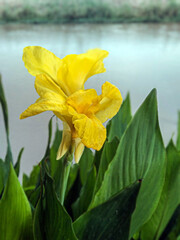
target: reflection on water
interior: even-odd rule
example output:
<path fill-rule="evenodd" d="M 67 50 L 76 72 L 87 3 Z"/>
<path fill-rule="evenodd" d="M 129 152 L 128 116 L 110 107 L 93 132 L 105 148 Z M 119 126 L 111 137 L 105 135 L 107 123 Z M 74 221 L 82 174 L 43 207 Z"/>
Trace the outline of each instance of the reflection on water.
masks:
<path fill-rule="evenodd" d="M 124 98 L 128 91 L 130 90 L 133 114 L 135 111 L 152 88 L 157 88 L 158 92 L 159 111 L 161 128 L 166 144 L 171 137 L 173 132 L 176 132 L 177 114 L 177 110 L 180 109 L 180 49 L 180 25 L 176 24 L 109 24 L 105 25 L 97 24 L 84 24 L 80 25 L 0 25 L 0 72 L 2 73 L 4 86 L 8 102 L 10 119 L 10 128 L 12 147 L 16 159 L 19 150 L 22 146 L 26 146 L 22 161 L 22 165 L 23 171 L 29 172 L 33 164 L 38 162 L 43 155 L 47 139 L 47 126 L 51 113 L 46 113 L 24 120 L 19 120 L 19 114 L 37 98 L 33 84 L 34 78 L 29 75 L 22 62 L 22 52 L 24 47 L 30 45 L 39 45 L 44 47 L 55 53 L 58 57 L 63 57 L 67 54 L 84 52 L 89 49 L 98 47 L 109 51 L 110 55 L 105 61 L 107 72 L 96 76 L 88 80 L 86 84 L 86 88 L 91 88 L 95 86 L 98 93 L 100 93 L 101 85 L 107 80 L 119 87 Z M 0 156 L 3 157 L 5 153 L 5 134 L 3 129 L 2 116 L 0 112 L 0 128 L 1 132 L 0 143 Z"/>

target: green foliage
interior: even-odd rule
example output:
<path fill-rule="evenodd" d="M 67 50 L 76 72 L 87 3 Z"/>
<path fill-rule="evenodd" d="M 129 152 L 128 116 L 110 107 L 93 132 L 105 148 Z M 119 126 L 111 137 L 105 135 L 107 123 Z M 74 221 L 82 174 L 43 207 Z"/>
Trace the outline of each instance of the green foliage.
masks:
<path fill-rule="evenodd" d="M 45 189 L 45 193 L 44 196 L 41 196 L 37 207 L 35 212 L 34 221 L 34 239 L 36 240 L 53 239 L 60 240 L 64 239 L 71 240 L 75 240 L 77 239 L 74 233 L 71 219 L 61 204 L 57 196 L 53 185 L 53 181 L 51 177 L 46 173 L 45 176 L 45 181 L 44 185 Z"/>
<path fill-rule="evenodd" d="M 72 206 L 74 219 L 78 218 L 80 215 L 86 211 L 91 201 L 93 195 L 94 187 L 96 180 L 96 170 L 94 166 L 92 166 L 92 167 L 87 174 L 86 182 L 84 184 L 81 189 L 80 194 L 78 198 L 73 204 Z"/>
<path fill-rule="evenodd" d="M 178 113 L 178 125 L 177 138 L 177 148 L 180 152 L 180 110 Z"/>
<path fill-rule="evenodd" d="M 111 142 L 106 142 L 103 148 L 102 153 L 100 157 L 100 165 L 97 178 L 95 187 L 94 192 L 94 194 L 98 191 L 103 181 L 105 173 L 107 169 L 109 164 L 113 159 L 116 153 L 116 152 L 119 142 L 118 138 L 115 137 Z"/>
<path fill-rule="evenodd" d="M 6 184 L 6 182 L 8 178 L 9 170 L 9 166 L 7 162 L 4 162 L 1 158 L 0 160 L 0 197 L 1 199 L 1 194 Z"/>
<path fill-rule="evenodd" d="M 8 162 L 13 162 L 13 159 L 11 149 L 9 137 L 9 126 L 8 113 L 8 109 L 6 100 L 3 87 L 1 79 L 1 74 L 0 76 L 0 104 L 2 108 L 4 121 L 6 133 L 7 146 L 7 150 L 5 160 Z"/>
<path fill-rule="evenodd" d="M 39 0 L 23 1 L 18 0 L 10 3 L 12 4 L 7 3 L 1 4 L 0 15 L 0 22 L 14 22 L 37 23 L 44 23 L 51 22 L 55 23 L 74 22 L 133 22 L 172 22 L 170 21 L 179 22 L 180 20 L 180 4 L 178 0 L 152 1 L 135 1 L 135 4 L 130 1 L 117 1 L 103 0 L 99 1 L 95 0 L 76 0 L 78 1 L 73 0 L 43 1 Z"/>
<path fill-rule="evenodd" d="M 131 224 L 131 236 L 150 218 L 155 208 L 160 197 L 164 181 L 165 165 L 165 153 L 162 141 L 158 124 L 157 113 L 156 92 L 154 89 L 149 95 L 141 106 L 128 126 L 122 137 L 113 160 L 110 163 L 104 175 L 104 179 L 90 206 L 92 208 L 102 203 L 121 190 L 125 188 L 134 182 L 140 179 L 143 179 L 141 189 L 137 201 L 136 207 Z"/>
<path fill-rule="evenodd" d="M 109 141 L 112 141 L 115 136 L 120 139 L 122 139 L 121 138 L 129 123 L 132 117 L 131 114 L 130 98 L 129 93 L 126 98 L 123 102 L 121 107 L 119 111 L 113 119 L 108 122 L 107 127 L 107 136 Z"/>
<path fill-rule="evenodd" d="M 127 240 L 129 235 L 129 230 L 131 218 L 131 214 L 132 214 L 135 207 L 136 200 L 138 193 L 140 184 L 137 183 L 126 189 L 116 195 L 106 202 L 87 212 L 75 221 L 73 225 L 76 233 L 79 239 L 80 240 L 97 240 L 95 239 L 104 240 L 119 239 L 123 240 Z"/>
<path fill-rule="evenodd" d="M 0 212 L 1 220 L 0 225 L 1 239 L 4 240 L 11 240 L 9 239 L 18 240 L 29 240 L 33 239 L 32 236 L 32 217 L 30 205 L 26 196 L 17 178 L 16 174 L 11 164 L 10 166 L 10 170 L 8 180 L 2 197 L 0 201 Z"/>
<path fill-rule="evenodd" d="M 142 229 L 141 232 L 141 236 L 143 240 L 158 240 L 166 226 L 170 220 L 178 205 L 180 205 L 180 153 L 178 153 L 172 141 L 171 141 L 167 148 L 167 165 L 166 172 L 165 181 L 162 193 L 161 192 L 161 197 L 158 204 L 156 209 L 151 218 L 145 225 Z"/>
<path fill-rule="evenodd" d="M 21 149 L 16 163 L 12 165 L 12 156 L 9 138 L 9 130 L 7 105 L 2 85 L 0 81 L 0 103 L 2 107 L 7 139 L 7 154 L 0 162 L 0 239 L 5 240 L 32 240 L 56 240 L 60 239 L 69 240 L 79 239 L 104 240 L 134 240 L 177 240 L 180 236 L 180 144 L 180 113 L 179 115 L 177 141 L 176 147 L 171 140 L 166 150 L 164 146 L 158 120 L 156 91 L 152 90 L 134 116 L 131 115 L 130 98 L 128 94 L 117 115 L 107 124 L 107 139 L 100 151 L 92 151 L 86 147 L 78 164 L 72 164 L 71 160 L 72 154 L 67 154 L 57 161 L 56 156 L 62 137 L 62 131 L 60 131 L 56 121 L 56 129 L 53 141 L 52 136 L 53 117 L 48 124 L 49 134 L 45 153 L 38 165 L 34 166 L 30 175 L 23 174 L 23 189 L 18 179 L 21 157 L 24 149 Z"/>
<path fill-rule="evenodd" d="M 81 184 L 84 185 L 86 181 L 87 175 L 87 174 L 92 167 L 93 161 L 94 161 L 94 157 L 92 151 L 90 149 L 86 148 L 85 149 L 83 153 L 79 163 L 80 169 L 80 174 Z"/>
<path fill-rule="evenodd" d="M 17 175 L 18 176 L 19 176 L 20 168 L 20 166 L 22 154 L 24 150 L 24 148 L 22 148 L 19 153 L 18 156 L 17 161 L 14 166 L 15 171 Z"/>

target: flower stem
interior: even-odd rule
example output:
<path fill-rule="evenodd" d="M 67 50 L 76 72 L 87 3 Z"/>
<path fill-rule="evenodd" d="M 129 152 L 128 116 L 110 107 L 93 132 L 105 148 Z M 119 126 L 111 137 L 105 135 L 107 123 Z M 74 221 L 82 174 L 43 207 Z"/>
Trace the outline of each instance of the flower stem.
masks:
<path fill-rule="evenodd" d="M 73 157 L 72 154 L 68 153 L 66 157 L 61 161 L 63 161 L 62 166 L 61 178 L 60 185 L 60 201 L 62 205 L 64 204 L 64 200 L 67 186 L 70 170 L 72 162 Z"/>

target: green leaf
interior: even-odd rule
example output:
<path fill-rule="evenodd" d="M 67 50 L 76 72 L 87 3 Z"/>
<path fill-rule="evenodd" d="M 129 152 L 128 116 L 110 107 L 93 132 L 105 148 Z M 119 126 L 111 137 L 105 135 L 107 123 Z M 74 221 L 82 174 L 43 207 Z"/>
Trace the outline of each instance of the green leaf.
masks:
<path fill-rule="evenodd" d="M 13 162 L 12 152 L 11 149 L 9 137 L 9 130 L 8 113 L 8 109 L 6 100 L 4 92 L 2 83 L 1 78 L 1 74 L 0 77 L 0 103 L 2 107 L 4 122 L 6 131 L 7 145 L 7 150 L 5 160 L 8 162 Z"/>
<path fill-rule="evenodd" d="M 18 240 L 28 240 L 33 239 L 32 236 L 32 218 L 31 209 L 29 203 L 23 190 L 19 182 L 13 167 L 12 168 L 12 164 L 10 167 L 10 171 L 6 187 L 5 188 L 2 198 L 0 201 L 0 213 L 1 219 L 0 226 L 1 240 L 11 240 L 9 239 Z"/>
<path fill-rule="evenodd" d="M 84 185 L 86 181 L 88 171 L 92 168 L 92 166 L 94 158 L 93 154 L 91 150 L 87 148 L 85 148 L 81 158 L 79 162 L 80 172 L 80 177 L 82 185 Z"/>
<path fill-rule="evenodd" d="M 160 200 L 156 209 L 151 218 L 144 226 L 141 232 L 141 238 L 145 240 L 158 240 L 163 231 L 167 225 L 172 216 L 175 211 L 175 210 L 180 203 L 180 153 L 178 153 L 172 141 L 171 141 L 167 148 L 167 167 L 164 186 L 163 189 Z"/>
<path fill-rule="evenodd" d="M 124 100 L 120 109 L 118 113 L 108 122 L 107 127 L 107 134 L 108 140 L 109 142 L 113 140 L 114 137 L 116 137 L 120 140 L 129 123 L 132 117 L 131 113 L 130 98 L 128 93 L 127 96 L 125 100 Z"/>
<path fill-rule="evenodd" d="M 103 146 L 98 152 L 96 149 L 94 156 L 94 164 L 96 167 L 97 173 L 99 170 L 99 168 L 101 156 L 104 146 L 103 144 Z"/>
<path fill-rule="evenodd" d="M 62 130 L 61 132 L 58 128 L 58 125 L 56 125 L 56 131 L 53 143 L 50 150 L 50 158 L 51 172 L 51 176 L 55 176 L 56 173 L 57 175 L 57 169 L 59 169 L 59 165 L 61 165 L 61 160 L 58 160 L 57 162 L 56 158 L 57 152 L 62 139 Z"/>
<path fill-rule="evenodd" d="M 1 194 L 6 184 L 8 178 L 9 172 L 9 165 L 6 161 L 5 163 L 1 158 L 0 161 L 0 197 L 1 199 Z"/>
<path fill-rule="evenodd" d="M 22 154 L 24 150 L 24 148 L 22 148 L 19 153 L 18 156 L 17 161 L 14 167 L 15 171 L 17 175 L 18 177 L 19 175 L 20 169 L 20 165 Z"/>
<path fill-rule="evenodd" d="M 130 223 L 132 214 L 134 210 L 137 196 L 139 191 L 140 184 L 136 183 L 130 187 L 125 189 L 112 198 L 106 202 L 85 213 L 76 220 L 73 225 L 77 236 L 79 240 L 113 240 L 128 240 Z"/>
<path fill-rule="evenodd" d="M 135 212 L 133 214 L 132 218 L 130 236 L 131 236 L 139 230 L 143 224 L 149 220 L 156 208 L 161 195 L 162 189 L 164 184 L 166 167 L 166 158 L 164 146 L 162 139 L 162 137 L 160 131 L 159 126 L 157 123 L 155 135 L 156 134 L 154 141 L 153 150 L 153 155 L 151 161 L 151 165 L 148 170 L 146 175 L 144 175 L 144 177 L 143 181 L 137 201 Z"/>
<path fill-rule="evenodd" d="M 160 238 L 160 240 L 177 240 L 178 235 L 179 237 L 180 229 L 180 204 L 175 211 L 172 217 L 164 231 Z"/>
<path fill-rule="evenodd" d="M 122 137 L 115 156 L 109 165 L 104 175 L 104 179 L 100 188 L 96 194 L 90 206 L 92 208 L 102 203 L 121 190 L 125 188 L 134 182 L 140 179 L 143 179 L 142 185 L 140 191 L 137 201 L 136 207 L 131 224 L 131 231 L 130 236 L 133 236 L 139 229 L 152 215 L 158 203 L 164 182 L 165 168 L 165 151 L 159 127 L 157 113 L 157 108 L 156 91 L 153 89 L 135 115 Z"/>
<path fill-rule="evenodd" d="M 119 141 L 116 137 L 110 142 L 105 142 L 105 144 L 102 151 L 101 157 L 99 170 L 96 182 L 95 189 L 94 193 L 96 193 L 99 189 L 101 185 L 104 178 L 104 175 L 107 169 L 109 164 L 112 160 L 115 155 L 119 142 Z"/>
<path fill-rule="evenodd" d="M 37 207 L 36 206 L 39 200 L 41 192 L 41 186 L 36 186 L 38 187 L 31 186 L 33 187 L 29 187 L 25 189 L 24 190 L 29 201 L 31 205 L 31 206 L 33 209 Z"/>
<path fill-rule="evenodd" d="M 52 134 L 52 121 L 53 117 L 51 117 L 48 124 L 48 141 L 45 154 L 44 158 L 49 157 L 50 153 L 50 146 Z"/>
<path fill-rule="evenodd" d="M 29 177 L 25 174 L 23 174 L 23 188 L 34 187 L 35 187 L 38 181 L 40 172 L 40 166 L 38 165 L 34 166 L 33 165 L 33 169 Z"/>
<path fill-rule="evenodd" d="M 36 207 L 34 214 L 33 226 L 33 230 L 34 240 L 49 240 L 46 237 L 44 229 L 43 214 L 44 213 L 43 206 L 43 201 L 42 196 L 41 196 Z"/>
<path fill-rule="evenodd" d="M 69 175 L 67 187 L 66 192 L 66 196 L 72 187 L 76 179 L 78 174 L 79 166 L 78 164 L 72 164 L 71 167 Z"/>
<path fill-rule="evenodd" d="M 70 217 L 64 209 L 60 203 L 55 192 L 53 185 L 53 181 L 51 177 L 47 175 L 47 173 L 46 172 L 45 179 L 46 177 L 44 203 L 42 198 L 43 197 L 41 197 L 36 210 L 35 213 L 34 230 L 34 234 L 35 240 L 45 240 L 43 239 L 50 240 L 54 239 L 56 240 L 60 240 L 64 239 L 69 240 L 77 240 L 73 230 L 71 218 Z"/>
<path fill-rule="evenodd" d="M 180 110 L 178 113 L 178 126 L 177 139 L 177 144 L 176 145 L 179 152 L 180 150 Z"/>
<path fill-rule="evenodd" d="M 82 187 L 81 189 L 79 198 L 76 201 L 72 206 L 74 219 L 77 219 L 80 215 L 86 211 L 91 201 L 93 194 L 96 178 L 96 169 L 93 165 L 87 174 L 86 182 L 85 183 Z"/>

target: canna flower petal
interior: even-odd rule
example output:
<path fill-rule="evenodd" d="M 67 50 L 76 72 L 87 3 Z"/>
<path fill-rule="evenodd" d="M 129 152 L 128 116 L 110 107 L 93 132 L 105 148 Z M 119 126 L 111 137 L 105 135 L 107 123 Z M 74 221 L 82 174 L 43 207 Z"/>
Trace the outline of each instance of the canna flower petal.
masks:
<path fill-rule="evenodd" d="M 63 122 L 63 134 L 61 143 L 58 150 L 56 159 L 58 160 L 62 158 L 68 151 L 70 148 L 72 142 L 71 131 L 67 123 L 65 122 Z"/>
<path fill-rule="evenodd" d="M 67 108 L 63 101 L 57 101 L 60 99 L 56 99 L 56 95 L 54 96 L 50 94 L 47 94 L 47 99 L 45 99 L 39 98 L 35 103 L 31 105 L 20 115 L 20 119 L 22 119 L 36 115 L 41 113 L 45 111 L 54 111 L 59 113 L 63 115 L 66 115 L 67 113 Z"/>
<path fill-rule="evenodd" d="M 109 119 L 116 115 L 121 105 L 123 100 L 120 92 L 119 89 L 110 83 L 109 82 L 105 82 L 102 86 L 102 93 L 100 96 L 101 99 L 99 103 L 99 109 L 95 114 L 96 117 L 103 123 Z"/>
<path fill-rule="evenodd" d="M 82 114 L 79 114 L 73 117 L 73 124 L 77 133 L 78 137 L 80 138 L 82 142 L 86 147 L 95 149 L 96 150 L 100 150 L 103 145 L 106 138 L 106 129 L 102 124 L 100 120 L 99 120 L 95 117 L 88 118 L 86 115 Z"/>
<path fill-rule="evenodd" d="M 43 97 L 49 93 L 54 94 L 55 94 L 57 99 L 58 99 L 64 103 L 65 99 L 67 99 L 67 97 L 62 90 L 59 85 L 58 85 L 54 82 L 52 78 L 47 75 L 43 74 L 40 74 L 39 76 L 38 74 L 35 80 L 35 88 L 40 97 L 45 98 Z"/>
<path fill-rule="evenodd" d="M 90 89 L 86 90 L 80 90 L 76 92 L 70 96 L 69 96 L 67 100 L 67 104 L 72 107 L 74 108 L 72 109 L 71 107 L 70 110 L 69 108 L 70 114 L 74 115 L 75 112 L 73 112 L 74 110 L 78 113 L 82 113 L 87 115 L 91 115 L 96 111 L 99 109 L 99 97 L 95 89 Z"/>
<path fill-rule="evenodd" d="M 77 138 L 73 141 L 75 141 L 75 150 L 74 154 L 75 162 L 78 163 L 81 157 L 84 150 L 84 146 L 85 147 L 80 138 Z"/>
<path fill-rule="evenodd" d="M 24 62 L 25 66 L 31 75 L 35 76 L 41 74 L 45 74 L 51 77 L 52 79 L 56 81 L 57 77 L 57 73 L 62 63 L 62 60 L 60 59 L 54 54 L 46 49 L 39 46 L 30 46 L 23 49 L 23 56 L 22 58 Z"/>
<path fill-rule="evenodd" d="M 90 77 L 96 74 L 105 72 L 106 69 L 104 68 L 103 59 L 108 56 L 108 52 L 104 50 L 98 49 L 92 49 L 85 53 L 77 55 L 75 54 L 68 55 L 64 58 L 62 59 L 63 63 L 60 67 L 58 73 L 58 82 L 63 82 L 66 87 L 67 87 L 65 91 L 67 95 L 70 95 L 77 91 L 81 89 L 84 89 L 84 84 L 87 80 Z"/>

